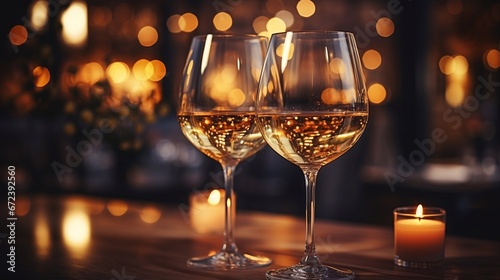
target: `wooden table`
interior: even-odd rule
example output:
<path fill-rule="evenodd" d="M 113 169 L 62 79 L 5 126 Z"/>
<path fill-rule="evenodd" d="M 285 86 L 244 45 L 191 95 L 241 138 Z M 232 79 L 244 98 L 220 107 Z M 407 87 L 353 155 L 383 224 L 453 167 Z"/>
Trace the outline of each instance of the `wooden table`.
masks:
<path fill-rule="evenodd" d="M 302 255 L 305 234 L 303 219 L 288 216 L 263 213 L 238 212 L 235 236 L 241 251 L 268 256 L 274 260 L 271 266 L 256 269 L 221 272 L 198 270 L 186 267 L 186 260 L 192 256 L 201 256 L 219 249 L 222 239 L 221 235 L 201 235 L 193 232 L 183 211 L 185 204 L 179 207 L 135 202 L 116 203 L 109 200 L 79 196 L 38 196 L 27 198 L 18 197 L 15 237 L 15 272 L 8 271 L 9 264 L 3 259 L 0 279 L 98 279 L 102 280 L 183 279 L 263 279 L 267 269 L 287 266 L 297 263 Z M 446 258 L 444 266 L 436 269 L 405 269 L 393 265 L 393 237 L 391 228 L 321 221 L 316 224 L 317 249 L 322 261 L 327 264 L 350 269 L 355 272 L 357 279 L 500 279 L 500 243 L 487 241 L 464 239 L 448 236 L 446 240 Z M 4 259 L 8 251 L 5 226 L 2 226 L 0 249 Z M 388 212 L 388 219 L 393 218 Z M 6 218 L 1 219 L 6 224 Z"/>

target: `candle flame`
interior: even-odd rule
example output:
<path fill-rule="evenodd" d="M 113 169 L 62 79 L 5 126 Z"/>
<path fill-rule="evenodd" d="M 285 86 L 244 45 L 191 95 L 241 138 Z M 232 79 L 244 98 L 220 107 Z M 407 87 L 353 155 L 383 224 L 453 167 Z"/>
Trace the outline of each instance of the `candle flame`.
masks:
<path fill-rule="evenodd" d="M 208 198 L 208 203 L 211 205 L 217 205 L 220 201 L 221 195 L 219 190 L 212 190 Z"/>
<path fill-rule="evenodd" d="M 419 204 L 416 210 L 416 217 L 419 218 L 423 218 L 423 206 L 420 204 Z"/>

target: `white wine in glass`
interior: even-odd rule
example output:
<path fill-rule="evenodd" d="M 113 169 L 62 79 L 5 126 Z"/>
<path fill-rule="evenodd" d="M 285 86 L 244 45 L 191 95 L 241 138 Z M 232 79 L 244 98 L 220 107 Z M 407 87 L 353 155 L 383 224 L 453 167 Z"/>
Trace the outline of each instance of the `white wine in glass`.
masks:
<path fill-rule="evenodd" d="M 206 269 L 219 270 L 224 270 L 250 268 L 264 266 L 270 264 L 271 260 L 267 257 L 244 254 L 239 251 L 234 238 L 235 205 L 233 191 L 233 180 L 235 169 L 239 163 L 257 152 L 266 145 L 255 123 L 255 97 L 259 76 L 263 65 L 267 44 L 267 38 L 251 35 L 218 35 L 208 34 L 193 38 L 183 73 L 178 106 L 178 119 L 182 132 L 193 145 L 206 155 L 220 163 L 224 172 L 225 202 L 225 219 L 224 242 L 219 252 L 214 255 L 196 258 L 192 258 L 187 261 L 188 266 Z"/>
<path fill-rule="evenodd" d="M 314 236 L 315 197 L 316 179 L 321 167 L 333 161 L 349 150 L 361 136 L 367 124 L 368 118 L 368 100 L 358 52 L 353 34 L 346 32 L 324 31 L 274 33 L 271 38 L 260 80 L 256 102 L 257 123 L 264 138 L 271 148 L 284 158 L 301 168 L 305 176 L 306 188 L 306 238 L 304 256 L 298 264 L 290 267 L 271 270 L 266 273 L 266 279 L 355 279 L 353 271 L 323 265 L 316 254 Z"/>

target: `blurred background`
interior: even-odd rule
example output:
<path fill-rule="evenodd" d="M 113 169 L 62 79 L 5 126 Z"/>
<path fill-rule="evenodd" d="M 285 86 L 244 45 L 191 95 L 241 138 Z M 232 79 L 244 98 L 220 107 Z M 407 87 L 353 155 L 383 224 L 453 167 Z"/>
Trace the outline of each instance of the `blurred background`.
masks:
<path fill-rule="evenodd" d="M 320 170 L 317 191 L 317 217 L 324 219 L 389 226 L 392 222 L 392 211 L 395 207 L 421 205 L 443 207 L 448 213 L 447 231 L 455 235 L 500 240 L 500 145 L 498 128 L 500 124 L 500 2 L 491 0 L 470 1 L 454 0 L 427 1 L 395 0 L 360 1 L 334 0 L 218 0 L 160 1 L 33 0 L 17 2 L 1 9 L 0 34 L 4 34 L 0 47 L 0 167 L 15 166 L 19 209 L 29 209 L 30 198 L 37 194 L 61 195 L 80 194 L 114 201 L 137 200 L 158 202 L 182 208 L 191 192 L 222 186 L 221 166 L 195 149 L 180 132 L 176 117 L 176 97 L 185 60 L 192 36 L 209 33 L 249 33 L 269 36 L 273 33 L 294 30 L 343 30 L 355 33 L 363 64 L 371 107 L 368 127 L 359 143 L 338 160 Z M 300 169 L 277 155 L 267 147 L 240 165 L 235 178 L 238 210 L 262 211 L 303 216 L 305 207 L 304 181 Z M 6 186 L 7 175 L 0 179 Z"/>

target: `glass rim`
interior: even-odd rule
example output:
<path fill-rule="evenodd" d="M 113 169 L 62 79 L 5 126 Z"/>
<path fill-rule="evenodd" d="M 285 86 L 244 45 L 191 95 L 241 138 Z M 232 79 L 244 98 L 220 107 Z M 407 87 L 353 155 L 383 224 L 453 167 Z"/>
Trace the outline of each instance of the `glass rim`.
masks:
<path fill-rule="evenodd" d="M 227 38 L 232 39 L 230 38 L 239 39 L 247 39 L 251 40 L 252 39 L 266 40 L 269 39 L 265 36 L 260 36 L 262 35 L 247 33 L 237 34 L 227 33 L 229 34 L 213 33 L 206 33 L 208 34 L 203 34 L 197 35 L 193 37 L 193 40 L 198 39 L 205 39 L 210 35 L 212 35 L 212 39 L 220 39 Z"/>
<path fill-rule="evenodd" d="M 291 33 L 299 35 L 319 35 L 321 34 L 326 35 L 330 34 L 335 35 L 345 35 L 349 37 L 354 37 L 354 33 L 350 32 L 351 31 L 335 30 L 301 30 L 297 31 L 292 30 L 288 31 L 275 33 L 272 34 L 272 36 L 283 36 L 289 33 Z"/>
<path fill-rule="evenodd" d="M 418 206 L 404 206 L 402 207 L 398 207 L 393 210 L 393 214 L 398 216 L 415 218 L 416 214 L 416 210 Z M 446 211 L 444 209 L 437 207 L 427 206 L 429 207 L 423 207 L 424 213 L 423 211 L 422 217 L 428 218 L 431 217 L 438 217 L 446 215 Z"/>

